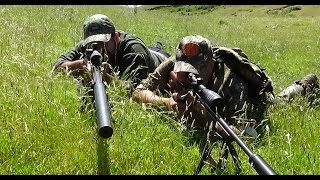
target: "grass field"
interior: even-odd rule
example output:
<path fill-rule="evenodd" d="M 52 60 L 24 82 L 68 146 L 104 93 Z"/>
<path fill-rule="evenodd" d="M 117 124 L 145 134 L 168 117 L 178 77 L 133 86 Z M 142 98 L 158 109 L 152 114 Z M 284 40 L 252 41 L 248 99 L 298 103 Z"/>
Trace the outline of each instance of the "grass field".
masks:
<path fill-rule="evenodd" d="M 276 94 L 297 80 L 310 73 L 320 74 L 320 37 L 319 32 L 320 6 L 301 6 L 302 10 L 278 9 L 282 6 L 219 6 L 212 9 L 195 6 L 161 8 L 157 10 L 148 10 L 153 6 L 140 6 L 136 15 L 125 7 L 104 5 L 92 6 L 22 6 L 0 6 L 0 58 L 0 90 L 0 164 L 0 174 L 114 174 L 118 175 L 139 174 L 166 175 L 193 174 L 200 157 L 198 145 L 192 141 L 183 126 L 176 124 L 172 116 L 163 111 L 159 111 L 147 105 L 135 103 L 127 96 L 124 82 L 118 79 L 109 84 L 107 91 L 113 109 L 112 113 L 114 134 L 110 139 L 102 139 L 97 136 L 94 113 L 79 113 L 81 101 L 77 95 L 76 82 L 69 76 L 51 74 L 52 65 L 61 54 L 74 47 L 83 38 L 82 25 L 84 18 L 97 13 L 107 14 L 114 21 L 117 29 L 129 32 L 142 38 L 147 45 L 160 40 L 171 54 L 181 38 L 191 34 L 199 34 L 208 38 L 218 46 L 241 47 L 251 59 L 264 68 L 273 81 Z M 247 143 L 250 148 L 265 159 L 278 174 L 306 174 L 311 175 L 320 174 L 319 148 L 320 144 L 320 113 L 318 103 L 310 107 L 304 99 L 298 99 L 290 103 L 283 105 L 277 104 L 270 108 L 268 119 L 273 123 L 266 136 L 257 143 Z M 251 166 L 245 153 L 236 145 L 242 164 L 242 174 L 258 174 Z M 222 174 L 233 174 L 235 170 L 230 157 L 226 169 Z M 206 165 L 200 174 L 211 174 L 210 169 Z"/>

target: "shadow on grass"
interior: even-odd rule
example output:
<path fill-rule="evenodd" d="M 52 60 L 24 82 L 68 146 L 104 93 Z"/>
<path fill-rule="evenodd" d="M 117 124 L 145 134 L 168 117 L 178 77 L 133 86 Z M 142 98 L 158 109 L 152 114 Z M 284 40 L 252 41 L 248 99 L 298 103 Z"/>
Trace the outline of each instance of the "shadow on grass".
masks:
<path fill-rule="evenodd" d="M 98 135 L 97 136 L 97 174 L 100 175 L 110 175 L 110 165 L 108 138 L 103 138 Z M 93 88 L 86 89 L 86 88 L 80 85 L 78 88 L 78 95 L 81 96 L 81 94 L 84 94 L 81 99 L 82 99 L 82 103 L 79 109 L 80 113 L 81 112 L 89 113 L 90 117 L 90 122 L 92 126 L 96 126 L 97 127 L 99 123 L 97 121 L 97 115 L 94 98 L 94 92 Z M 106 109 L 111 111 L 112 109 L 112 104 L 108 104 L 108 99 L 105 106 Z M 104 121 L 102 124 L 105 123 Z M 109 116 L 111 116 L 110 113 Z"/>
<path fill-rule="evenodd" d="M 97 133 L 96 142 L 97 148 L 97 174 L 100 175 L 110 175 L 110 166 L 109 149 L 108 138 L 104 138 L 100 137 Z M 95 126 L 97 126 L 97 118 L 95 108 L 93 103 L 86 97 L 82 98 L 83 103 L 79 109 L 80 112 L 83 113 L 88 113 L 90 117 L 89 118 L 90 125 Z"/>
<path fill-rule="evenodd" d="M 97 163 L 98 167 L 97 174 L 100 175 L 109 175 L 110 173 L 110 167 L 109 150 L 108 139 L 103 139 L 105 138 L 98 137 L 97 144 L 97 154 L 98 158 Z"/>

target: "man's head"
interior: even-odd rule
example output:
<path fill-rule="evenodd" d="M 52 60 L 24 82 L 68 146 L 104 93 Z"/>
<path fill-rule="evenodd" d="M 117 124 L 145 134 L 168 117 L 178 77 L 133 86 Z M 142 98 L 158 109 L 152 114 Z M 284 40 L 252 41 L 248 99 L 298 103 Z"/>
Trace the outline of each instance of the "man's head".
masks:
<path fill-rule="evenodd" d="M 174 72 L 191 72 L 198 75 L 200 74 L 204 74 L 203 71 L 207 71 L 208 63 L 212 58 L 213 54 L 212 53 L 212 49 L 211 42 L 207 39 L 199 35 L 192 35 L 182 38 L 176 49 L 176 55 L 175 53 L 176 61 L 174 68 Z"/>
<path fill-rule="evenodd" d="M 114 24 L 110 18 L 109 18 L 105 15 L 99 14 L 95 14 L 95 15 L 88 17 L 85 21 L 83 25 L 84 33 L 84 40 L 83 45 L 85 46 L 90 43 L 95 41 L 102 42 L 108 42 L 115 33 L 115 28 Z"/>

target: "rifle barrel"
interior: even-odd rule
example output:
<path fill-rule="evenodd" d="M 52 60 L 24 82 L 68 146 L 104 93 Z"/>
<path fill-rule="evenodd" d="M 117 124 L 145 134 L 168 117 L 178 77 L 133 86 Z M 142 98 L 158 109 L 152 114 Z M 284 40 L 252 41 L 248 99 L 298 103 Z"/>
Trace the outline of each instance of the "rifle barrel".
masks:
<path fill-rule="evenodd" d="M 235 133 L 228 125 L 219 114 L 213 112 L 206 102 L 205 103 L 197 93 L 198 98 L 201 100 L 206 109 L 213 118 L 216 119 L 227 132 L 231 137 L 241 148 L 248 156 L 249 158 L 249 162 L 252 163 L 253 168 L 261 175 L 276 175 L 275 171 L 269 166 L 263 158 L 258 155 L 253 153 L 249 148 Z"/>
<path fill-rule="evenodd" d="M 95 104 L 97 116 L 98 134 L 103 138 L 108 138 L 112 136 L 113 132 L 113 130 L 111 124 L 111 117 L 107 100 L 104 84 L 103 84 L 101 75 L 100 71 L 96 66 L 92 66 L 93 76 L 95 84 L 94 83 L 94 88 Z"/>

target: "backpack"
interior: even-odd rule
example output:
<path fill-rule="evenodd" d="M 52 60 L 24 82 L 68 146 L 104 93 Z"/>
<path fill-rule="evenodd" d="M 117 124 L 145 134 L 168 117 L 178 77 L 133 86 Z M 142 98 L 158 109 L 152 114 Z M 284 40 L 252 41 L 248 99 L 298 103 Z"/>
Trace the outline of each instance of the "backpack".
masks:
<path fill-rule="evenodd" d="M 213 51 L 215 52 L 214 55 L 216 58 L 218 62 L 222 62 L 227 66 L 233 71 L 238 74 L 242 77 L 247 81 L 251 91 L 252 97 L 259 97 L 265 93 L 270 93 L 274 95 L 273 91 L 273 87 L 271 78 L 266 74 L 265 69 L 262 68 L 258 65 L 250 60 L 246 54 L 239 48 L 235 48 L 231 49 L 222 47 L 223 48 L 214 48 Z"/>

